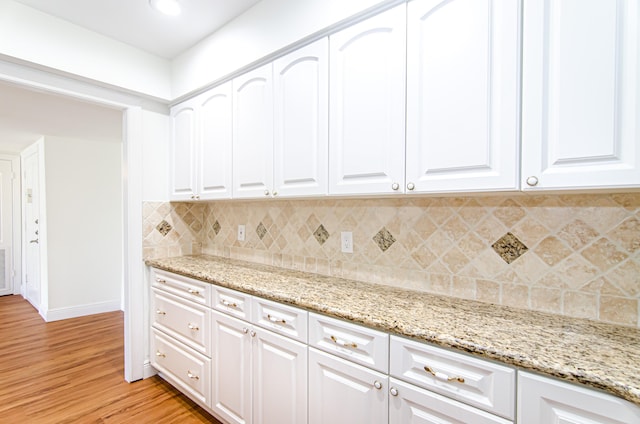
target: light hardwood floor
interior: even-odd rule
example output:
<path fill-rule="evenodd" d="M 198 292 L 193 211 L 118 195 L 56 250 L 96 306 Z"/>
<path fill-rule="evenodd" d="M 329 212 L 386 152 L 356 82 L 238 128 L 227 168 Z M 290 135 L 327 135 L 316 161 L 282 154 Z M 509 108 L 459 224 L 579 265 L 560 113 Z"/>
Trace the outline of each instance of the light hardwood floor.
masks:
<path fill-rule="evenodd" d="M 123 312 L 101 314 L 49 323 L 45 323 L 34 308 L 20 296 L 2 296 L 0 300 L 0 423 L 50 424 L 75 423 L 182 423 L 220 423 L 157 376 L 129 384 L 124 379 Z"/>

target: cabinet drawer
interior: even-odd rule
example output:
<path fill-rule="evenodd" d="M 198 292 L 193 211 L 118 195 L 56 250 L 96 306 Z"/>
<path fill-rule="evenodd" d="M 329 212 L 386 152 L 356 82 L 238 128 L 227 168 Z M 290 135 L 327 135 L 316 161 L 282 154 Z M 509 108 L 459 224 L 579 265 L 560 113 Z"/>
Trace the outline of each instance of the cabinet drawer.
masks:
<path fill-rule="evenodd" d="M 389 422 L 393 424 L 410 423 L 460 423 L 487 424 L 509 424 L 513 422 L 473 407 L 401 381 L 391 378 L 390 382 L 389 415 Z"/>
<path fill-rule="evenodd" d="M 186 346 L 173 340 L 154 328 L 151 340 L 151 363 L 161 373 L 163 377 L 193 399 L 207 406 L 211 405 L 210 385 L 211 360 Z"/>
<path fill-rule="evenodd" d="M 233 290 L 215 286 L 213 288 L 213 308 L 220 311 L 246 321 L 250 321 L 251 313 L 251 297 L 250 295 Z"/>
<path fill-rule="evenodd" d="M 156 287 L 173 294 L 207 306 L 211 304 L 211 284 L 204 282 L 157 269 L 152 269 L 152 273 L 151 277 L 152 287 Z"/>
<path fill-rule="evenodd" d="M 389 336 L 385 333 L 367 328 L 354 324 L 316 314 L 309 313 L 309 345 L 349 360 L 385 373 L 388 373 L 388 358 Z"/>
<path fill-rule="evenodd" d="M 515 370 L 511 368 L 425 344 L 391 335 L 390 360 L 390 375 L 427 389 L 461 401 L 509 419 L 514 419 Z"/>
<path fill-rule="evenodd" d="M 211 347 L 210 338 L 210 310 L 204 306 L 196 303 L 187 301 L 176 296 L 161 291 L 152 287 L 151 308 L 151 316 L 152 325 L 193 348 L 206 356 L 210 356 Z"/>
<path fill-rule="evenodd" d="M 255 297 L 252 300 L 252 311 L 253 323 L 277 333 L 281 334 L 302 342 L 307 344 L 308 336 L 308 315 L 306 311 L 290 306 Z"/>

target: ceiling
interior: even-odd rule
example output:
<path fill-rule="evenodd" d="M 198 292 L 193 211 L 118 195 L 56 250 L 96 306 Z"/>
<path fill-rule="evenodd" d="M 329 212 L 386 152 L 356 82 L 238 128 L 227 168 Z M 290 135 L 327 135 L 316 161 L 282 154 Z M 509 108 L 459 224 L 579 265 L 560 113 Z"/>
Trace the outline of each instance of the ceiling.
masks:
<path fill-rule="evenodd" d="M 76 139 L 88 139 L 93 141 L 118 142 L 122 141 L 122 111 L 108 108 L 94 104 L 49 93 L 35 91 L 11 84 L 0 82 L 0 152 L 19 152 L 37 140 L 44 135 Z"/>
<path fill-rule="evenodd" d="M 93 31 L 141 49 L 163 58 L 172 59 L 214 32 L 228 22 L 256 4 L 260 0 L 179 0 L 182 7 L 182 14 L 176 17 L 165 16 L 151 8 L 148 0 L 13 0 L 15 1 Z"/>
<path fill-rule="evenodd" d="M 150 8 L 148 0 L 13 0 L 22 4 L 167 59 L 172 59 L 215 31 L 226 23 L 256 4 L 260 0 L 181 0 L 182 14 L 177 17 L 165 16 Z M 0 152 L 19 152 L 42 136 L 57 136 L 71 138 L 111 141 L 122 141 L 122 112 L 105 107 L 49 93 L 35 91 L 0 81 Z"/>

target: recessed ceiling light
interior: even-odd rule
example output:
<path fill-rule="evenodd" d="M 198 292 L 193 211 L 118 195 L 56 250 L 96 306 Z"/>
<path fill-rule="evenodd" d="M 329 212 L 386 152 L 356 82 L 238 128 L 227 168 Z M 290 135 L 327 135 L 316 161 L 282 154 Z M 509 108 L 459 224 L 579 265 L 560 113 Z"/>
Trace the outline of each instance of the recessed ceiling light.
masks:
<path fill-rule="evenodd" d="M 173 16 L 178 16 L 181 12 L 181 8 L 178 0 L 149 0 L 151 7 L 166 15 Z"/>

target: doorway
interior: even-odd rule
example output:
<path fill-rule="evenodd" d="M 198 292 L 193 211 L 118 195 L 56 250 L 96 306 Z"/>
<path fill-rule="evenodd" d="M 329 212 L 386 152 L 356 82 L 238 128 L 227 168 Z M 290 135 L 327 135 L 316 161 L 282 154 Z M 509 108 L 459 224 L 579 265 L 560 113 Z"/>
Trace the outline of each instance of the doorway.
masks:
<path fill-rule="evenodd" d="M 38 310 L 40 310 L 41 299 L 40 280 L 40 243 L 39 224 L 40 220 L 39 203 L 39 144 L 34 144 L 22 153 L 23 165 L 23 196 L 22 200 L 23 208 L 23 216 L 24 220 L 23 224 L 25 241 L 23 245 L 24 256 L 24 272 L 22 278 L 23 283 L 22 288 L 22 295 Z"/>

